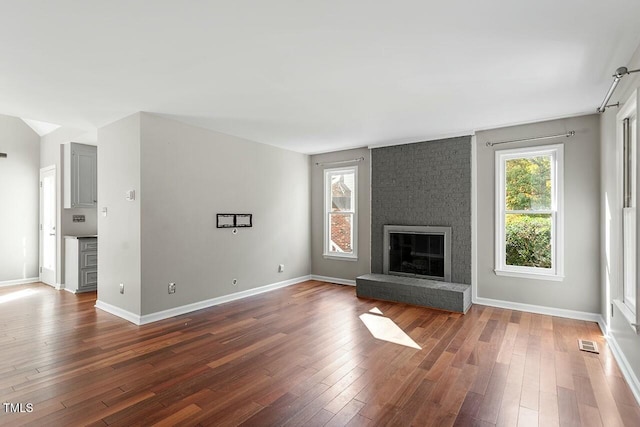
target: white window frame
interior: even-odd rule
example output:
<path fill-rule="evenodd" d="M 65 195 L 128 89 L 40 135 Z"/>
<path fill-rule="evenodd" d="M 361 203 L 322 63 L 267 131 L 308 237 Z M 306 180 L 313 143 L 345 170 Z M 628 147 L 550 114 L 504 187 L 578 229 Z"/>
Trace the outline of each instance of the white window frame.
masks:
<path fill-rule="evenodd" d="M 354 166 L 328 169 L 324 169 L 324 201 L 323 205 L 324 213 L 324 240 L 323 257 L 327 259 L 332 259 L 352 261 L 357 261 L 358 221 L 358 165 Z M 352 253 L 345 253 L 330 251 L 330 237 L 331 239 L 330 226 L 331 200 L 331 176 L 343 173 L 354 173 L 353 205 L 352 210 L 339 213 L 344 214 L 352 214 Z"/>
<path fill-rule="evenodd" d="M 496 203 L 495 214 L 495 275 L 543 280 L 560 281 L 564 280 L 564 180 L 563 168 L 564 162 L 564 148 L 562 144 L 558 144 L 502 150 L 497 150 L 495 154 L 495 199 Z M 551 227 L 552 267 L 548 269 L 536 267 L 514 266 L 506 264 L 506 172 L 506 161 L 513 159 L 543 156 L 551 156 L 552 201 L 550 210 L 522 211 L 509 211 L 509 213 L 530 213 L 551 214 Z"/>
<path fill-rule="evenodd" d="M 637 262 L 638 246 L 640 239 L 638 235 L 638 211 L 637 207 L 640 176 L 637 172 L 640 143 L 640 122 L 637 111 L 640 100 L 640 90 L 636 89 L 624 104 L 616 116 L 617 142 L 617 168 L 620 172 L 618 176 L 618 191 L 619 209 L 615 210 L 620 214 L 621 225 L 620 230 L 620 247 L 619 276 L 617 291 L 613 296 L 614 303 L 636 333 L 640 333 L 640 310 L 638 310 L 638 300 L 640 296 L 640 269 Z M 635 126 L 632 125 L 630 131 L 635 135 L 635 153 L 631 156 L 632 168 L 636 172 L 632 183 L 631 206 L 626 206 L 624 190 L 624 134 L 623 123 L 626 118 L 635 121 Z M 625 263 L 629 249 L 632 257 L 636 262 L 628 272 Z M 635 301 L 629 301 L 626 286 L 635 286 Z M 635 231 L 635 239 L 627 239 L 627 231 L 624 229 L 630 225 Z M 635 283 L 628 284 L 626 276 L 630 271 L 635 277 Z M 629 225 L 628 219 L 632 220 Z"/>

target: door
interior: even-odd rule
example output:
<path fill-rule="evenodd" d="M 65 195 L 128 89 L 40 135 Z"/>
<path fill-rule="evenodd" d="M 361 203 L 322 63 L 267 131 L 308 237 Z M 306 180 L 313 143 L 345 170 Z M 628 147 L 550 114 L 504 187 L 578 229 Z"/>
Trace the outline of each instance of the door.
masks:
<path fill-rule="evenodd" d="M 54 165 L 40 170 L 40 272 L 40 281 L 52 286 L 56 286 L 57 239 L 56 220 L 56 170 Z"/>

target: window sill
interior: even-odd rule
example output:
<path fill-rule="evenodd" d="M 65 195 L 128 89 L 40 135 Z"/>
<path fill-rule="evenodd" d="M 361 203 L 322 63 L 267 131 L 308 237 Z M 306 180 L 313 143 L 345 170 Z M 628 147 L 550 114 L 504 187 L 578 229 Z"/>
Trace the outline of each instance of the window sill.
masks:
<path fill-rule="evenodd" d="M 537 280 L 556 281 L 563 281 L 565 276 L 548 274 L 527 272 L 520 272 L 508 270 L 503 270 L 495 269 L 494 271 L 496 275 L 501 276 L 506 276 L 511 277 L 533 279 Z"/>
<path fill-rule="evenodd" d="M 614 298 L 613 302 L 623 316 L 627 321 L 636 334 L 640 334 L 640 329 L 637 327 L 636 322 L 635 314 L 625 305 L 623 301 Z"/>
<path fill-rule="evenodd" d="M 344 256 L 332 254 L 323 254 L 323 258 L 333 260 L 351 261 L 354 262 L 358 261 L 358 257 L 357 256 L 349 255 L 344 255 Z"/>

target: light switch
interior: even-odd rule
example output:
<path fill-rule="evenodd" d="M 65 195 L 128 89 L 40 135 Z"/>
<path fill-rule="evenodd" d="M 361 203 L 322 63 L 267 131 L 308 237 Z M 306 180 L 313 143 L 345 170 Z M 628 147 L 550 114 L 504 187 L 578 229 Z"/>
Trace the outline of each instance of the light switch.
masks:
<path fill-rule="evenodd" d="M 127 190 L 125 194 L 125 199 L 128 201 L 134 201 L 135 199 L 135 190 Z"/>
<path fill-rule="evenodd" d="M 101 211 L 103 216 L 106 217 L 107 215 L 107 207 L 103 207 Z"/>

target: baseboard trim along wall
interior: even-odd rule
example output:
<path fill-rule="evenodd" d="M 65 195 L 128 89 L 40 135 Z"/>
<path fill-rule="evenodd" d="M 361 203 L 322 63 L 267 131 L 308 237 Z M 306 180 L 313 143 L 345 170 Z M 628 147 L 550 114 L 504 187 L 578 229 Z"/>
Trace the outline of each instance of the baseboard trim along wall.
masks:
<path fill-rule="evenodd" d="M 325 276 L 316 275 L 312 275 L 310 276 L 311 280 L 315 280 L 320 281 L 344 285 L 355 286 L 356 284 L 355 280 L 344 279 Z"/>
<path fill-rule="evenodd" d="M 11 286 L 26 284 L 38 282 L 40 281 L 39 277 L 33 277 L 35 278 L 18 279 L 14 280 L 2 281 L 0 283 L 0 287 Z"/>
<path fill-rule="evenodd" d="M 616 339 L 610 332 L 608 327 L 601 315 L 598 323 L 608 343 L 612 353 L 620 369 L 638 404 L 640 404 L 640 381 L 631 367 L 631 365 L 625 356 Z"/>
<path fill-rule="evenodd" d="M 122 309 L 113 305 L 104 302 L 96 299 L 95 307 L 110 314 L 114 315 L 137 325 L 140 325 L 141 316 Z"/>
<path fill-rule="evenodd" d="M 541 306 L 486 298 L 476 297 L 473 301 L 474 304 L 490 306 L 494 307 L 521 311 L 567 318 L 594 322 L 598 323 L 601 317 L 600 313 L 593 313 Z"/>
<path fill-rule="evenodd" d="M 95 307 L 129 321 L 137 325 L 142 325 L 162 320 L 225 303 L 271 291 L 303 282 L 311 279 L 311 276 L 307 275 L 247 290 L 206 300 L 177 307 L 141 316 L 127 311 L 101 301 L 96 301 Z"/>

